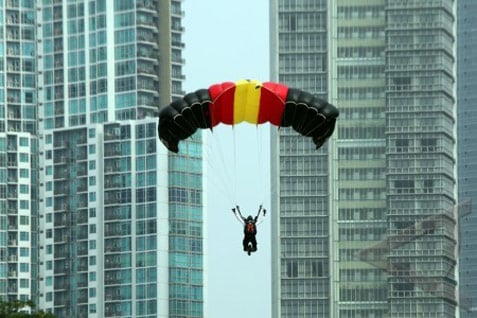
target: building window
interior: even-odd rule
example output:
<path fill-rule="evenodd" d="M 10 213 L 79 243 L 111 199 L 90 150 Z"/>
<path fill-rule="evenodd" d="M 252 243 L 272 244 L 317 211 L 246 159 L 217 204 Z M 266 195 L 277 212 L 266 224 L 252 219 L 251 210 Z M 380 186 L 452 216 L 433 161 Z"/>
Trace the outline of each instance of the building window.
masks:
<path fill-rule="evenodd" d="M 287 277 L 298 277 L 298 266 L 297 262 L 293 261 L 289 261 L 288 263 L 287 261 L 286 269 L 287 273 Z"/>
<path fill-rule="evenodd" d="M 20 187 L 20 193 L 23 194 L 27 194 L 29 193 L 29 189 L 28 185 L 21 184 Z"/>
<path fill-rule="evenodd" d="M 437 139 L 433 138 L 431 139 L 421 139 L 421 151 L 424 152 L 432 152 L 436 150 L 437 144 Z"/>
<path fill-rule="evenodd" d="M 20 263 L 20 272 L 25 273 L 25 272 L 29 272 L 29 264 L 27 263 Z"/>
<path fill-rule="evenodd" d="M 20 146 L 25 146 L 26 148 L 29 144 L 29 142 L 28 138 L 22 137 L 20 137 Z"/>
<path fill-rule="evenodd" d="M 20 288 L 28 288 L 29 286 L 29 280 L 27 279 L 20 279 Z"/>
<path fill-rule="evenodd" d="M 20 232 L 20 240 L 23 241 L 28 241 L 29 239 L 29 233 L 27 232 L 22 232 L 24 231 Z"/>
<path fill-rule="evenodd" d="M 428 180 L 424 180 L 423 185 L 423 189 L 424 193 L 433 193 L 434 181 L 435 180 L 429 179 Z"/>
<path fill-rule="evenodd" d="M 29 201 L 25 200 L 20 200 L 20 209 L 29 209 Z"/>
<path fill-rule="evenodd" d="M 29 170 L 27 169 L 20 169 L 20 177 L 23 178 L 28 178 L 29 176 Z"/>
<path fill-rule="evenodd" d="M 27 216 L 20 216 L 20 225 L 28 225 L 29 223 L 29 217 Z M 27 200 L 26 202 L 28 202 Z"/>
<path fill-rule="evenodd" d="M 396 148 L 397 152 L 402 152 L 407 151 L 407 149 L 409 146 L 409 140 L 407 139 L 397 139 L 396 142 Z"/>
<path fill-rule="evenodd" d="M 29 255 L 29 248 L 27 248 L 21 247 L 20 250 L 20 256 L 23 257 L 28 257 Z"/>
<path fill-rule="evenodd" d="M 414 188 L 414 181 L 412 180 L 398 180 L 394 182 L 394 186 L 396 190 L 397 188 L 397 193 L 414 193 L 415 189 Z"/>

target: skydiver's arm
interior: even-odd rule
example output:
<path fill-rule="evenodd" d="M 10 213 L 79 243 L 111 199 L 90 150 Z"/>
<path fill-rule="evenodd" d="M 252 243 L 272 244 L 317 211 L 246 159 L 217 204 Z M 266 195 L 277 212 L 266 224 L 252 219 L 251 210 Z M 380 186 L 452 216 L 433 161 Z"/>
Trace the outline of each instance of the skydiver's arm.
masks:
<path fill-rule="evenodd" d="M 243 217 L 240 212 L 238 205 L 237 204 L 236 208 L 232 208 L 232 210 L 237 219 L 240 223 L 244 224 L 244 222 L 245 222 Z"/>
<path fill-rule="evenodd" d="M 255 223 L 257 221 L 259 217 L 262 210 L 262 205 L 260 205 L 256 216 L 255 219 Z M 264 209 L 263 211 L 265 211 Z"/>
<path fill-rule="evenodd" d="M 263 215 L 265 218 L 266 213 L 266 209 L 261 208 L 261 205 L 258 213 L 256 217 L 255 216 L 255 221 L 257 225 L 262 223 L 263 222 L 263 218 L 258 222 L 257 222 L 259 217 L 260 211 L 260 209 L 262 213 L 263 211 Z"/>
<path fill-rule="evenodd" d="M 247 219 L 245 218 L 244 218 L 240 211 L 239 207 L 237 204 L 236 209 L 241 219 L 244 221 Z"/>

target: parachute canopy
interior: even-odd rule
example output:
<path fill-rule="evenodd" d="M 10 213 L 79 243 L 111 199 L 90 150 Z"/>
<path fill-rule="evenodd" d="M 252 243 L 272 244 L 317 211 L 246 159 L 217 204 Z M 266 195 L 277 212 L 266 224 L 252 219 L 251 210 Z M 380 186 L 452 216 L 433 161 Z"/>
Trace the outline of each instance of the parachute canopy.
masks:
<path fill-rule="evenodd" d="M 254 80 L 242 80 L 235 82 L 225 82 L 211 85 L 208 89 L 201 89 L 187 94 L 181 99 L 176 100 L 160 110 L 158 130 L 160 140 L 171 151 L 177 153 L 179 141 L 186 139 L 199 129 L 211 129 L 220 123 L 231 125 L 246 122 L 253 124 L 260 124 L 268 122 L 279 127 L 291 127 L 303 136 L 311 137 L 317 149 L 332 135 L 339 112 L 334 106 L 310 93 L 294 88 L 290 88 L 283 84 L 271 82 L 262 82 Z"/>

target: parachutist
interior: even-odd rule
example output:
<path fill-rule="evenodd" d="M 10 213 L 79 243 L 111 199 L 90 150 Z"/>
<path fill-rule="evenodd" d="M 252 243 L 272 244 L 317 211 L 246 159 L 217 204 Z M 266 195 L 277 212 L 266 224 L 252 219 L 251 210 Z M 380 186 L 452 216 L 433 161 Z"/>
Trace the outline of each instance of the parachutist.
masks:
<path fill-rule="evenodd" d="M 244 226 L 243 250 L 249 253 L 257 251 L 257 243 L 256 239 L 257 229 L 257 222 L 261 212 L 262 212 L 265 217 L 266 210 L 262 208 L 262 205 L 259 206 L 258 213 L 254 218 L 251 214 L 246 218 L 241 214 L 239 206 L 237 204 L 236 208 L 232 208 L 233 212 L 237 218 Z"/>

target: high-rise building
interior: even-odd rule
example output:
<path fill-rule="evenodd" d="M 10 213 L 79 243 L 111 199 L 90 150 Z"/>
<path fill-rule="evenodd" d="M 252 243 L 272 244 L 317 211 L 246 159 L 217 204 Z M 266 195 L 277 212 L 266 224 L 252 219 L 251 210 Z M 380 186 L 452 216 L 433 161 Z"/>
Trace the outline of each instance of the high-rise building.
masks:
<path fill-rule="evenodd" d="M 331 15 L 330 28 L 335 35 L 330 41 L 335 43 L 330 59 L 331 79 L 330 86 L 336 94 L 334 100 L 341 112 L 340 124 L 331 164 L 333 168 L 333 185 L 331 217 L 333 243 L 331 248 L 333 257 L 332 263 L 334 276 L 332 313 L 339 317 L 385 317 L 388 311 L 386 269 L 363 262 L 360 258 L 360 252 L 384 239 L 387 232 L 386 209 L 386 111 L 385 94 L 386 90 L 385 67 L 385 14 L 384 1 L 376 1 L 372 3 L 361 1 L 354 3 L 339 1 L 329 7 Z"/>
<path fill-rule="evenodd" d="M 477 54 L 477 22 L 475 18 L 477 14 L 477 2 L 470 0 L 458 0 L 457 5 L 457 90 L 458 142 L 458 191 L 460 203 L 469 201 L 471 213 L 461 217 L 459 221 L 460 239 L 459 249 L 460 248 L 459 266 L 461 309 L 460 313 L 462 318 L 468 318 L 477 316 L 477 194 L 477 143 L 474 137 L 477 133 L 477 91 L 476 87 L 477 79 L 477 61 L 471 57 Z"/>
<path fill-rule="evenodd" d="M 0 300 L 27 300 L 35 297 L 38 293 L 38 183 L 37 95 L 36 60 L 36 9 L 33 1 L 1 1 L 0 6 L 0 83 Z"/>
<path fill-rule="evenodd" d="M 272 178 L 271 185 L 272 189 L 271 210 L 276 212 L 271 218 L 272 244 L 272 317 L 330 317 L 331 303 L 330 293 L 331 289 L 330 217 L 331 205 L 329 193 L 330 186 L 329 149 L 331 143 L 327 143 L 317 152 L 309 139 L 299 136 L 290 129 L 280 129 L 280 138 L 274 138 L 276 132 L 272 130 L 271 158 Z M 272 79 L 316 94 L 323 98 L 328 99 L 329 68 L 328 63 L 329 37 L 327 25 L 328 18 L 327 1 L 270 1 L 271 17 L 271 65 Z"/>
<path fill-rule="evenodd" d="M 1 2 L 0 66 L 2 73 L 0 87 L 0 299 L 33 299 L 41 309 L 53 312 L 59 317 L 202 317 L 204 300 L 203 200 L 201 137 L 183 143 L 180 155 L 170 155 L 157 138 L 157 107 L 183 95 L 182 20 L 181 0 L 93 1 L 13 1 Z"/>
<path fill-rule="evenodd" d="M 455 54 L 455 1 L 429 1 L 342 0 L 334 1 L 282 0 L 271 2 L 271 62 L 272 78 L 289 85 L 311 91 L 335 104 L 341 112 L 333 138 L 317 152 L 307 140 L 286 129 L 272 135 L 272 209 L 280 212 L 272 216 L 272 309 L 274 317 L 414 317 L 424 313 L 442 317 L 455 317 L 457 310 L 456 275 L 456 217 L 453 212 L 457 201 L 456 177 Z"/>
<path fill-rule="evenodd" d="M 43 278 L 41 286 L 41 307 L 55 312 L 58 316 L 73 317 L 178 317 L 182 316 L 201 317 L 203 304 L 202 291 L 203 286 L 201 181 L 202 177 L 200 144 L 190 142 L 182 152 L 187 158 L 168 158 L 167 151 L 157 139 L 157 118 L 115 122 L 59 129 L 55 129 L 45 143 L 44 150 L 48 154 L 44 164 L 47 171 L 44 181 L 45 187 L 44 216 L 41 220 L 42 236 L 41 271 Z"/>

